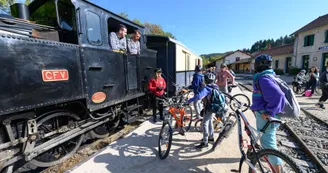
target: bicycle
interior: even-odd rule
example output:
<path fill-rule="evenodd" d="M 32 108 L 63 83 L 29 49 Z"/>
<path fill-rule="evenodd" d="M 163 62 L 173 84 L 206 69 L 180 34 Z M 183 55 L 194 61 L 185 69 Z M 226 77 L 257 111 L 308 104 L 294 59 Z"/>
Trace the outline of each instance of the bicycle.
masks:
<path fill-rule="evenodd" d="M 173 82 L 172 81 L 172 85 L 177 88 L 177 90 L 175 95 L 176 96 L 172 98 L 177 100 L 173 100 L 177 103 L 183 103 L 192 97 L 192 90 L 189 89 L 185 87 L 180 85 Z M 193 121 L 194 121 L 193 115 L 193 111 L 191 107 L 192 106 L 187 106 L 185 107 L 187 114 L 188 112 L 191 116 Z"/>
<path fill-rule="evenodd" d="M 230 99 L 227 95 L 228 93 L 221 92 L 225 95 L 225 96 L 229 102 L 229 103 L 226 104 L 229 105 L 231 110 L 233 111 L 237 110 L 238 105 L 239 104 L 234 101 L 237 100 L 243 103 L 242 106 L 242 112 L 246 112 L 249 109 L 250 105 L 250 99 L 244 94 L 236 94 L 232 96 L 232 99 Z M 222 128 L 227 121 L 223 119 L 223 120 L 221 119 L 222 115 L 217 115 L 212 117 L 213 119 L 213 126 L 215 131 L 217 131 Z M 197 132 L 202 132 L 202 125 L 201 127 L 202 118 L 197 120 L 196 119 L 194 126 Z M 244 102 L 241 101 L 245 100 L 244 101 Z M 203 115 L 202 112 L 201 115 Z"/>
<path fill-rule="evenodd" d="M 179 103 L 176 99 L 169 99 L 164 97 L 164 99 L 159 99 L 162 100 L 166 107 L 165 110 L 163 123 L 159 136 L 158 143 L 158 147 L 159 155 L 160 159 L 165 159 L 169 154 L 172 143 L 172 137 L 173 133 L 172 124 L 173 118 L 175 119 L 176 123 L 176 125 L 175 129 L 179 128 L 180 129 L 179 133 L 184 136 L 184 131 L 189 131 L 191 126 L 192 120 L 191 115 L 188 115 L 185 111 L 185 106 L 183 106 L 183 103 Z M 164 143 L 165 149 L 164 147 L 164 151 L 162 147 Z M 180 117 L 177 116 L 177 114 L 180 114 Z"/>
<path fill-rule="evenodd" d="M 257 143 L 265 131 L 271 123 L 275 123 L 282 124 L 281 120 L 271 117 L 268 118 L 268 121 L 262 129 L 258 131 L 250 125 L 246 117 L 240 108 L 244 105 L 240 102 L 238 100 L 234 99 L 238 105 L 237 109 L 232 113 L 228 117 L 233 116 L 236 118 L 236 122 L 230 121 L 226 123 L 218 137 L 212 147 L 212 151 L 214 151 L 216 147 L 231 130 L 235 123 L 237 122 L 238 125 L 239 147 L 242 157 L 241 157 L 238 170 L 230 170 L 233 172 L 240 172 L 244 161 L 249 167 L 249 172 L 259 172 L 266 173 L 270 171 L 273 172 L 288 172 L 292 171 L 297 172 L 301 172 L 300 168 L 296 164 L 290 157 L 278 150 L 272 149 L 264 149 Z M 279 166 L 279 170 L 275 170 L 275 165 L 269 162 L 269 157 L 266 155 L 270 155 L 278 157 L 285 163 Z M 242 122 L 243 122 L 246 133 L 250 139 L 250 144 L 247 143 L 249 141 L 243 139 L 242 130 Z M 268 165 L 268 167 L 264 167 L 263 163 L 260 162 L 263 161 Z M 231 95 L 225 93 L 229 98 L 233 99 Z M 244 145 L 247 149 L 247 152 L 243 151 Z M 256 171 L 257 165 L 260 171 Z M 243 141 L 247 141 L 245 146 Z"/>
<path fill-rule="evenodd" d="M 294 81 L 293 83 L 292 81 L 293 90 L 295 94 L 304 94 L 306 90 L 306 82 L 302 82 L 298 81 L 299 82 Z M 318 81 L 316 86 L 314 90 L 316 94 L 321 95 L 322 93 L 322 92 L 319 81 Z M 295 77 L 294 78 L 295 80 Z"/>

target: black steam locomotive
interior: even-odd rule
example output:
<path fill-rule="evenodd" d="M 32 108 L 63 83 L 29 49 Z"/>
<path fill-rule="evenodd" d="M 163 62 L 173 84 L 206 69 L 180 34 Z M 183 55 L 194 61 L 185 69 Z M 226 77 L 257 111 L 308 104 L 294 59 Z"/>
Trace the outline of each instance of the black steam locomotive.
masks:
<path fill-rule="evenodd" d="M 201 65 L 201 58 L 193 53 L 182 44 L 168 37 L 154 36 L 144 36 L 140 37 L 141 54 L 137 56 L 111 51 L 109 47 L 109 33 L 117 30 L 120 24 L 127 26 L 128 34 L 137 29 L 144 33 L 144 27 L 123 18 L 85 0 L 34 0 L 28 7 L 23 4 L 14 4 L 11 8 L 12 16 L 0 14 L 0 135 L 0 172 L 22 172 L 40 167 L 48 167 L 60 163 L 75 153 L 81 144 L 88 139 L 106 138 L 120 123 L 129 123 L 133 122 L 143 115 L 143 111 L 149 106 L 147 85 L 155 67 L 161 67 L 165 78 L 168 84 L 167 93 L 172 96 L 177 89 L 170 85 L 172 82 L 187 86 L 191 81 L 194 65 Z"/>
<path fill-rule="evenodd" d="M 76 152 L 82 142 L 89 138 L 103 138 L 108 136 L 109 132 L 116 128 L 119 122 L 129 123 L 134 121 L 142 114 L 147 102 L 146 94 L 148 81 L 157 63 L 156 51 L 148 49 L 146 45 L 146 36 L 141 37 L 141 54 L 136 56 L 110 51 L 108 34 L 116 29 L 119 24 L 126 24 L 129 33 L 136 29 L 143 33 L 143 27 L 106 10 L 85 0 L 34 0 L 28 7 L 21 4 L 15 4 L 11 9 L 15 17 L 0 15 L 0 118 L 0 171 L 9 172 L 14 169 L 19 172 L 26 170 L 30 167 L 47 167 L 58 164 Z"/>

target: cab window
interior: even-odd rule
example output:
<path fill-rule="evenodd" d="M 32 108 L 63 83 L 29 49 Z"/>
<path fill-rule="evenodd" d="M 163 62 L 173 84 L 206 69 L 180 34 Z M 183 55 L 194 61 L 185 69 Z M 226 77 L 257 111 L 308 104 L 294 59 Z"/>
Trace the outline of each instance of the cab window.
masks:
<path fill-rule="evenodd" d="M 68 43 L 77 44 L 78 40 L 76 26 L 76 22 L 75 9 L 73 5 L 70 0 L 58 0 L 58 17 L 56 10 L 56 5 L 55 1 L 50 0 L 46 1 L 34 1 L 29 5 L 30 13 L 30 20 L 35 22 L 37 24 L 45 25 L 54 27 L 56 31 L 50 30 L 52 31 L 40 31 L 36 30 L 37 35 L 41 35 L 41 37 L 49 40 L 58 41 Z"/>
<path fill-rule="evenodd" d="M 101 45 L 102 43 L 101 35 L 100 24 L 100 18 L 97 14 L 90 11 L 87 11 L 86 17 L 87 25 L 87 37 L 89 42 L 94 45 Z"/>
<path fill-rule="evenodd" d="M 121 23 L 122 25 L 126 26 L 127 30 L 127 35 L 125 36 L 126 40 L 130 39 L 135 30 L 138 30 L 138 28 L 132 26 L 125 23 L 114 18 L 111 18 L 111 16 L 108 20 L 107 24 L 108 26 L 108 36 L 110 36 L 110 33 L 113 32 L 117 32 L 119 31 L 119 27 Z M 141 42 L 142 37 L 140 37 L 139 42 L 140 42 L 140 46 L 142 46 L 142 40 Z M 110 40 L 110 38 L 107 39 Z"/>

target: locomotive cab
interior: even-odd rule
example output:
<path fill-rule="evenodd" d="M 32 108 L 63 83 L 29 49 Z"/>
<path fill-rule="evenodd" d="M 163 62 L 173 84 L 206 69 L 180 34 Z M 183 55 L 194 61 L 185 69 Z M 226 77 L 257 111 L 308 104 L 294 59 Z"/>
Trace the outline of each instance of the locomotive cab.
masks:
<path fill-rule="evenodd" d="M 141 55 L 133 55 L 112 51 L 109 45 L 109 32 L 116 32 L 119 24 L 126 25 L 129 34 L 136 29 L 144 33 L 144 27 L 132 22 L 91 3 L 84 0 L 34 0 L 25 10 L 25 17 L 17 16 L 13 13 L 14 18 L 0 16 L 0 71 L 1 75 L 0 80 L 0 154 L 8 153 L 0 161 L 0 171 L 7 169 L 18 169 L 25 164 L 31 164 L 35 167 L 49 167 L 62 162 L 76 152 L 83 140 L 91 138 L 105 138 L 121 122 L 129 123 L 138 119 L 147 100 L 145 96 L 148 81 L 152 73 L 152 69 L 156 67 L 156 51 L 147 48 L 144 35 L 140 39 Z"/>

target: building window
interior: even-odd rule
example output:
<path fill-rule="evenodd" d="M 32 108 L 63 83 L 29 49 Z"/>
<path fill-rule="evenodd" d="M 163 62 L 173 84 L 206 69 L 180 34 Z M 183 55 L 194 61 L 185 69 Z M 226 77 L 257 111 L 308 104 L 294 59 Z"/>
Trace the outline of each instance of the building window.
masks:
<path fill-rule="evenodd" d="M 240 57 L 236 57 L 236 61 L 240 61 Z"/>
<path fill-rule="evenodd" d="M 314 34 L 306 36 L 304 38 L 304 47 L 308 46 L 312 46 L 314 43 Z"/>
<path fill-rule="evenodd" d="M 309 55 L 304 55 L 302 58 L 302 68 L 306 70 L 308 70 L 309 64 Z"/>
<path fill-rule="evenodd" d="M 275 63 L 275 69 L 278 69 L 279 61 L 280 60 L 276 60 Z"/>
<path fill-rule="evenodd" d="M 87 33 L 88 41 L 92 44 L 99 45 L 103 42 L 101 40 L 100 23 L 100 17 L 95 13 L 88 11 L 86 15 L 87 27 Z"/>
<path fill-rule="evenodd" d="M 325 35 L 325 39 L 324 43 L 328 43 L 328 30 L 326 30 Z"/>

